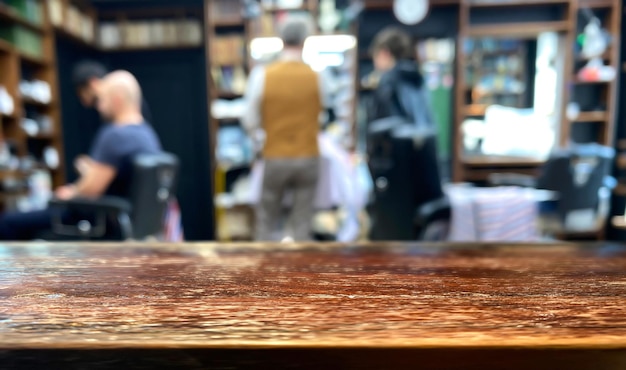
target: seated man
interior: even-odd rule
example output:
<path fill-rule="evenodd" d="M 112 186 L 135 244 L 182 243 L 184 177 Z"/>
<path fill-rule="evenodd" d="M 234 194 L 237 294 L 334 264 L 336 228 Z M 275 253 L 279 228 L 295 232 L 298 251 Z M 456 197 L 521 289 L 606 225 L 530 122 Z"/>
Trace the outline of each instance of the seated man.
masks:
<path fill-rule="evenodd" d="M 94 143 L 90 157 L 83 157 L 76 161 L 76 165 L 81 177 L 76 183 L 63 186 L 56 190 L 55 196 L 62 200 L 78 197 L 90 197 L 95 198 L 105 195 L 127 197 L 132 175 L 131 160 L 138 154 L 160 153 L 161 149 L 160 141 L 150 125 L 145 122 L 141 112 L 141 90 L 137 81 L 131 74 L 125 71 L 118 71 L 108 74 L 103 80 L 98 99 L 98 110 L 110 123 L 102 127 Z M 53 213 L 50 209 L 24 213 L 6 213 L 0 217 L 0 240 L 30 240 L 35 238 L 42 232 L 51 229 Z M 63 214 L 63 222 L 71 223 L 89 215 Z"/>
<path fill-rule="evenodd" d="M 107 74 L 107 69 L 100 63 L 92 61 L 82 61 L 73 68 L 73 81 L 78 96 L 82 105 L 87 108 L 97 109 L 97 103 L 98 93 L 103 79 Z M 145 120 L 151 123 L 151 113 L 146 101 L 142 97 L 141 106 L 141 112 Z"/>

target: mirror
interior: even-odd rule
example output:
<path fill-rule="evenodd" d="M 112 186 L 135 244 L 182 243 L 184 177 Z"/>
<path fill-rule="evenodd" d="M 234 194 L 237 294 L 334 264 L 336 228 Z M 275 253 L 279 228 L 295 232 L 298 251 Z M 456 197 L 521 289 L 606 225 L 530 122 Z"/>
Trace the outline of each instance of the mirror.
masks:
<path fill-rule="evenodd" d="M 559 82 L 564 77 L 559 73 L 557 52 L 559 45 L 559 36 L 555 33 L 544 33 L 533 39 L 496 38 L 479 38 L 467 40 L 463 46 L 466 59 L 464 101 L 465 115 L 466 119 L 463 124 L 465 156 L 506 156 L 545 159 L 557 142 L 561 118 Z"/>

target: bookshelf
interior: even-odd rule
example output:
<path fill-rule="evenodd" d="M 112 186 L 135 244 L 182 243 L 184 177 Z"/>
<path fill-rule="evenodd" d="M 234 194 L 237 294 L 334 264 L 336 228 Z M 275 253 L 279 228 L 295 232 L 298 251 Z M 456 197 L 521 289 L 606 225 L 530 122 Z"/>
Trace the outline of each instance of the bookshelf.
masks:
<path fill-rule="evenodd" d="M 617 76 L 619 69 L 621 18 L 621 1 L 615 0 L 601 1 L 581 1 L 580 1 L 576 10 L 576 34 L 581 34 L 591 17 L 597 17 L 602 27 L 606 28 L 612 39 L 607 51 L 598 57 L 604 65 L 613 67 L 616 73 L 616 77 L 606 80 L 587 79 L 582 72 L 590 59 L 581 52 L 579 45 L 574 56 L 569 98 L 569 102 L 578 105 L 579 113 L 572 117 L 568 117 L 564 124 L 561 144 L 566 145 L 571 142 L 596 142 L 606 146 L 613 146 L 616 116 Z"/>
<path fill-rule="evenodd" d="M 160 6 L 142 7 L 111 11 L 99 11 L 87 1 L 77 0 L 50 0 L 49 5 L 53 10 L 51 14 L 51 21 L 56 35 L 69 40 L 80 46 L 101 52 L 170 51 L 189 49 L 199 49 L 204 47 L 202 8 L 190 6 L 170 7 Z"/>
<path fill-rule="evenodd" d="M 98 11 L 98 47 L 105 52 L 143 51 L 154 50 L 175 50 L 204 47 L 204 31 L 202 17 L 202 9 L 195 7 L 157 7 L 159 8 L 131 9 L 120 11 Z"/>
<path fill-rule="evenodd" d="M 581 135 L 608 146 L 613 146 L 616 114 L 617 80 L 605 81 L 589 81 L 581 79 L 577 74 L 587 60 L 573 51 L 577 36 L 582 29 L 581 15 L 588 7 L 601 18 L 603 26 L 607 28 L 612 39 L 612 47 L 600 57 L 606 64 L 616 67 L 619 60 L 621 1 L 617 0 L 458 0 L 430 0 L 431 11 L 427 19 L 417 26 L 406 28 L 419 33 L 446 33 L 437 31 L 437 25 L 431 22 L 441 8 L 452 9 L 449 14 L 456 14 L 454 22 L 458 30 L 457 34 L 454 110 L 454 123 L 451 129 L 452 143 L 452 172 L 454 181 L 485 181 L 493 172 L 506 172 L 536 174 L 543 162 L 529 158 L 467 158 L 464 154 L 462 124 L 467 118 L 483 117 L 488 106 L 495 102 L 481 101 L 473 91 L 473 86 L 466 81 L 475 53 L 465 48 L 467 41 L 481 38 L 504 39 L 532 39 L 545 32 L 553 32 L 559 35 L 558 73 L 563 75 L 558 82 L 558 100 L 555 108 L 561 118 L 558 124 L 560 134 L 556 145 L 565 146 L 571 141 L 579 141 Z M 600 103 L 588 104 L 575 119 L 567 118 L 566 109 L 569 101 L 579 102 L 578 96 L 585 95 L 599 98 Z M 384 0 L 364 0 L 366 11 L 382 14 L 391 12 L 392 2 Z M 359 89 L 361 98 L 366 98 L 372 87 L 362 83 Z M 527 104 L 519 93 L 518 99 L 505 105 L 522 107 Z M 363 66 L 367 67 L 368 56 L 361 53 L 359 57 Z M 361 76 L 369 72 L 362 68 Z M 520 56 L 529 51 L 519 50 Z M 427 24 L 431 30 L 425 30 Z"/>
<path fill-rule="evenodd" d="M 532 73 L 534 66 L 527 56 L 529 52 L 528 43 L 544 32 L 556 33 L 561 43 L 568 43 L 573 27 L 572 11 L 575 5 L 568 1 L 539 1 L 532 3 L 525 1 L 478 1 L 461 2 L 459 6 L 459 35 L 457 46 L 459 53 L 458 60 L 466 63 L 457 63 L 457 67 L 455 137 L 453 148 L 453 181 L 474 181 L 483 182 L 493 173 L 501 172 L 537 175 L 543 161 L 535 158 L 516 158 L 468 153 L 464 145 L 463 124 L 467 119 L 484 117 L 488 105 L 496 104 L 518 108 L 528 108 L 534 106 L 530 95 L 534 77 Z M 494 60 L 505 60 L 516 59 L 514 63 L 503 63 L 496 68 L 499 75 L 520 84 L 520 89 L 512 89 L 505 94 L 499 94 L 491 99 L 483 100 L 481 96 L 477 96 L 472 74 L 485 75 L 485 63 Z M 485 55 L 478 50 L 467 47 L 468 43 L 476 43 L 478 40 L 488 40 L 497 44 L 518 41 L 517 46 L 509 48 L 496 48 Z M 521 8 L 527 6 L 529 15 L 521 21 L 510 22 L 505 19 L 484 20 L 498 11 L 519 12 L 525 9 Z M 563 64 L 572 58 L 567 47 L 563 47 Z M 557 103 L 556 111 L 564 113 L 564 104 Z M 480 66 L 476 71 L 469 67 L 477 60 Z M 566 92 L 564 81 L 562 86 L 556 89 L 562 94 Z M 509 70 L 510 65 L 520 66 L 515 70 Z M 551 15 L 546 19 L 545 14 Z"/>
<path fill-rule="evenodd" d="M 0 207 L 4 209 L 14 209 L 19 197 L 27 195 L 29 181 L 36 172 L 49 178 L 52 187 L 61 186 L 65 181 L 65 170 L 63 166 L 63 150 L 62 133 L 54 41 L 55 37 L 49 16 L 49 2 L 32 0 L 10 3 L 15 5 L 0 4 L 0 17 L 2 21 L 0 39 L 0 85 L 3 92 L 0 104 L 0 181 L 2 185 L 0 192 Z"/>
<path fill-rule="evenodd" d="M 241 105 L 248 74 L 255 64 L 250 45 L 254 38 L 276 37 L 275 24 L 282 15 L 292 11 L 304 11 L 317 14 L 318 2 L 314 0 L 304 0 L 301 7 L 286 9 L 260 3 L 260 15 L 255 18 L 244 18 L 241 3 L 230 0 L 205 0 L 206 48 L 208 64 L 207 77 L 208 81 L 210 105 L 209 110 L 210 124 L 211 169 L 215 176 L 213 193 L 215 197 L 216 220 L 218 240 L 250 240 L 253 221 L 253 210 L 250 206 L 233 205 L 228 202 L 220 202 L 221 195 L 230 191 L 234 182 L 239 176 L 250 172 L 253 158 L 249 157 L 251 150 L 247 150 L 242 160 L 236 161 L 226 160 L 217 153 L 220 147 L 220 136 L 225 139 L 226 135 L 219 135 L 226 130 L 236 131 L 240 127 Z M 225 226 L 226 224 L 233 225 L 242 223 L 249 225 L 246 232 Z M 246 137 L 239 137 L 243 148 L 250 144 Z"/>

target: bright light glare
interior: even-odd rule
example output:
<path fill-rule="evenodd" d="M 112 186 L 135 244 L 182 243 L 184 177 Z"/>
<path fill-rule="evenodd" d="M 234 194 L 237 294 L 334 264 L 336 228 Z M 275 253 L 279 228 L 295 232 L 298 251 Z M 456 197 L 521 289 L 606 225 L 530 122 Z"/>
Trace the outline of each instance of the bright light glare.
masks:
<path fill-rule="evenodd" d="M 322 58 L 336 65 L 338 58 L 334 57 L 327 56 L 333 53 L 342 53 L 353 48 L 357 45 L 356 37 L 349 35 L 316 35 L 307 38 L 304 45 L 303 56 L 304 61 L 310 64 L 317 64 L 321 54 L 327 54 Z M 250 49 L 251 57 L 256 60 L 262 59 L 265 55 L 271 55 L 280 52 L 283 48 L 282 40 L 277 37 L 262 37 L 253 39 L 250 44 Z"/>
<path fill-rule="evenodd" d="M 344 57 L 340 54 L 337 53 L 333 54 L 315 54 L 308 57 L 304 59 L 304 62 L 310 65 L 312 69 L 319 72 L 329 67 L 337 67 L 341 66 L 344 62 Z"/>
<path fill-rule="evenodd" d="M 277 37 L 261 37 L 252 39 L 250 45 L 250 49 L 251 57 L 256 60 L 262 59 L 265 55 L 271 55 L 280 52 L 283 48 L 283 43 L 281 39 Z"/>
<path fill-rule="evenodd" d="M 355 37 L 351 35 L 318 35 L 316 36 L 311 36 L 306 39 L 304 47 L 304 53 L 311 52 L 323 52 L 327 53 L 334 52 L 344 52 L 355 47 L 357 43 L 357 41 Z"/>

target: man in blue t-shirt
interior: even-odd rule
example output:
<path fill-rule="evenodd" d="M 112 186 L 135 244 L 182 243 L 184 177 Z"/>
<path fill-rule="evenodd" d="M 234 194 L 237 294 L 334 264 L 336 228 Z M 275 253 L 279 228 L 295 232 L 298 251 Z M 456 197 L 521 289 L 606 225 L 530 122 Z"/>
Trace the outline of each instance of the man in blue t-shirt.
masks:
<path fill-rule="evenodd" d="M 95 140 L 89 157 L 79 157 L 75 163 L 81 177 L 76 183 L 63 186 L 55 190 L 55 196 L 63 201 L 77 197 L 96 198 L 106 194 L 127 198 L 132 176 L 132 158 L 139 154 L 157 153 L 161 151 L 160 141 L 151 126 L 145 122 L 141 112 L 141 90 L 137 81 L 128 71 L 117 71 L 109 74 L 103 79 L 98 98 L 98 110 L 110 123 L 102 127 Z M 52 214 L 50 210 L 22 213 L 6 213 L 0 217 L 0 240 L 30 240 L 37 237 L 42 232 L 51 229 Z M 64 222 L 72 222 L 78 215 L 63 214 Z"/>

